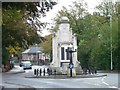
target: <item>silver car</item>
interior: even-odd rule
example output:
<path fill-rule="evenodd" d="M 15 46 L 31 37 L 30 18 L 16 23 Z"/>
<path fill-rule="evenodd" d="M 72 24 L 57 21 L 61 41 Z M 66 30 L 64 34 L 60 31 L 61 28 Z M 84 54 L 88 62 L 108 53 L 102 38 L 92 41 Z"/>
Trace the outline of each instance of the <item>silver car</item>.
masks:
<path fill-rule="evenodd" d="M 24 61 L 20 63 L 20 66 L 23 67 L 24 71 L 26 69 L 32 69 L 32 63 L 28 61 Z"/>

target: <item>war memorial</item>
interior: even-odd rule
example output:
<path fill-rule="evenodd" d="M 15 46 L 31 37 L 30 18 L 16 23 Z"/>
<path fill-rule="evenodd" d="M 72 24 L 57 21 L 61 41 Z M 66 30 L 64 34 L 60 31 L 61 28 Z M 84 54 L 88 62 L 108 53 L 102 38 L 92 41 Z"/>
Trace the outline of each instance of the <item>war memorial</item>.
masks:
<path fill-rule="evenodd" d="M 82 72 L 83 72 L 81 67 L 80 64 L 80 63 L 77 58 L 77 40 L 75 34 L 72 33 L 72 28 L 70 28 L 69 19 L 66 17 L 62 17 L 59 23 L 59 27 L 56 33 L 55 32 L 52 38 L 52 45 L 53 59 L 50 65 L 51 68 L 56 70 L 57 74 L 65 74 L 70 75 L 70 71 L 74 77 L 75 76 L 78 74 L 82 74 Z M 71 71 L 72 69 L 72 73 Z"/>

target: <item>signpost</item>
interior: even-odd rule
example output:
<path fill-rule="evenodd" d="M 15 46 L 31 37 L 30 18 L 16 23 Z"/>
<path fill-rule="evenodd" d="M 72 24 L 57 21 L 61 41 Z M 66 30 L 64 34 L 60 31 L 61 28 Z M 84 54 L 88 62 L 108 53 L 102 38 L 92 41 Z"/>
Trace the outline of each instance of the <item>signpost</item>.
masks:
<path fill-rule="evenodd" d="M 69 66 L 70 69 L 73 69 L 74 65 L 73 63 L 70 63 Z"/>
<path fill-rule="evenodd" d="M 70 71 L 70 77 L 72 77 L 72 70 L 74 66 L 72 58 L 72 53 L 76 52 L 76 48 L 74 51 L 74 47 L 72 47 L 71 43 L 70 45 L 66 51 L 67 52 L 69 52 L 70 61 L 69 65 Z"/>

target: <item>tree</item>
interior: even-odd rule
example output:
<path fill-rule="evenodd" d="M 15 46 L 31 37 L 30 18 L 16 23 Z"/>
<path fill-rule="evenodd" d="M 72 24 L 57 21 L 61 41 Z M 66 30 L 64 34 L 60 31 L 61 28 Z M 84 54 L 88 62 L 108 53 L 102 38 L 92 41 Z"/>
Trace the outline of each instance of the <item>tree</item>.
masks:
<path fill-rule="evenodd" d="M 2 5 L 2 15 L 3 19 L 2 28 L 2 45 L 3 51 L 1 52 L 5 52 L 2 57 L 3 63 L 5 64 L 4 60 L 5 61 L 7 61 L 11 55 L 12 54 L 17 55 L 19 50 L 26 48 L 30 45 L 32 45 L 36 43 L 40 43 L 43 39 L 44 38 L 37 34 L 38 30 L 39 32 L 42 30 L 40 29 L 45 27 L 45 23 L 42 23 L 38 18 L 42 17 L 40 16 L 45 16 L 45 12 L 49 11 L 50 7 L 52 10 L 53 5 L 56 5 L 56 2 L 51 2 L 53 1 L 48 2 L 44 1 L 46 2 L 41 2 L 39 5 L 39 2 L 3 2 Z M 7 56 L 8 58 L 5 57 Z"/>
<path fill-rule="evenodd" d="M 56 22 L 59 22 L 60 17 L 65 16 L 66 16 L 69 18 L 70 22 L 70 24 L 74 33 L 76 33 L 78 44 L 78 59 L 81 63 L 81 66 L 84 67 L 88 68 L 91 67 L 95 67 L 98 69 L 109 70 L 110 68 L 110 19 L 108 16 L 109 13 L 112 14 L 112 39 L 113 48 L 112 46 L 113 60 L 113 65 L 114 69 L 117 69 L 118 65 L 117 59 L 118 60 L 117 52 L 119 51 L 119 47 L 117 43 L 118 41 L 118 17 L 118 10 L 117 12 L 118 5 L 116 1 L 116 3 L 112 3 L 104 2 L 104 1 L 99 5 L 97 6 L 98 12 L 94 12 L 93 15 L 86 11 L 86 9 L 82 3 L 77 2 L 73 4 L 73 7 L 70 7 L 70 10 L 63 8 L 58 14 L 56 20 Z M 56 31 L 56 27 L 52 30 Z M 109 12 L 111 11 L 112 13 Z M 111 7 L 112 5 L 112 9 Z M 55 26 L 57 26 L 56 24 Z"/>
<path fill-rule="evenodd" d="M 40 45 L 43 49 L 43 52 L 48 55 L 50 55 L 52 50 L 52 35 L 49 35 L 44 37 L 46 39 L 43 41 L 42 42 Z"/>

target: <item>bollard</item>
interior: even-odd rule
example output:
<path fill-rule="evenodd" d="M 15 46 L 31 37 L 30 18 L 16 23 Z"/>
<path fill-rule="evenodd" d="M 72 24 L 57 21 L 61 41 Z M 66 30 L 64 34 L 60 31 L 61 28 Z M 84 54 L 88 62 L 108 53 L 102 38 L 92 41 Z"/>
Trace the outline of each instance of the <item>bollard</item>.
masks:
<path fill-rule="evenodd" d="M 51 70 L 51 76 L 53 73 L 52 68 Z"/>
<path fill-rule="evenodd" d="M 41 76 L 42 70 L 40 68 L 39 74 L 40 72 L 40 76 Z"/>
<path fill-rule="evenodd" d="M 38 77 L 39 70 L 38 68 L 36 74 Z"/>
<path fill-rule="evenodd" d="M 92 67 L 92 74 L 94 74 L 94 69 Z"/>
<path fill-rule="evenodd" d="M 87 72 L 87 69 L 85 68 L 83 68 L 83 72 L 86 76 Z"/>
<path fill-rule="evenodd" d="M 49 72 L 50 75 L 52 75 L 52 69 L 50 69 Z"/>
<path fill-rule="evenodd" d="M 85 68 L 85 76 L 87 73 L 87 68 Z"/>
<path fill-rule="evenodd" d="M 95 74 L 97 74 L 97 70 L 95 70 Z"/>
<path fill-rule="evenodd" d="M 88 68 L 88 73 L 91 74 L 91 70 L 89 69 Z"/>
<path fill-rule="evenodd" d="M 54 75 L 56 75 L 56 70 L 54 70 Z"/>
<path fill-rule="evenodd" d="M 45 69 L 44 67 L 43 74 L 45 77 Z"/>
<path fill-rule="evenodd" d="M 34 69 L 34 75 L 36 75 L 36 69 Z"/>
<path fill-rule="evenodd" d="M 94 73 L 97 74 L 97 70 L 96 67 Z"/>
<path fill-rule="evenodd" d="M 48 67 L 47 70 L 48 75 L 50 75 L 50 69 Z"/>

